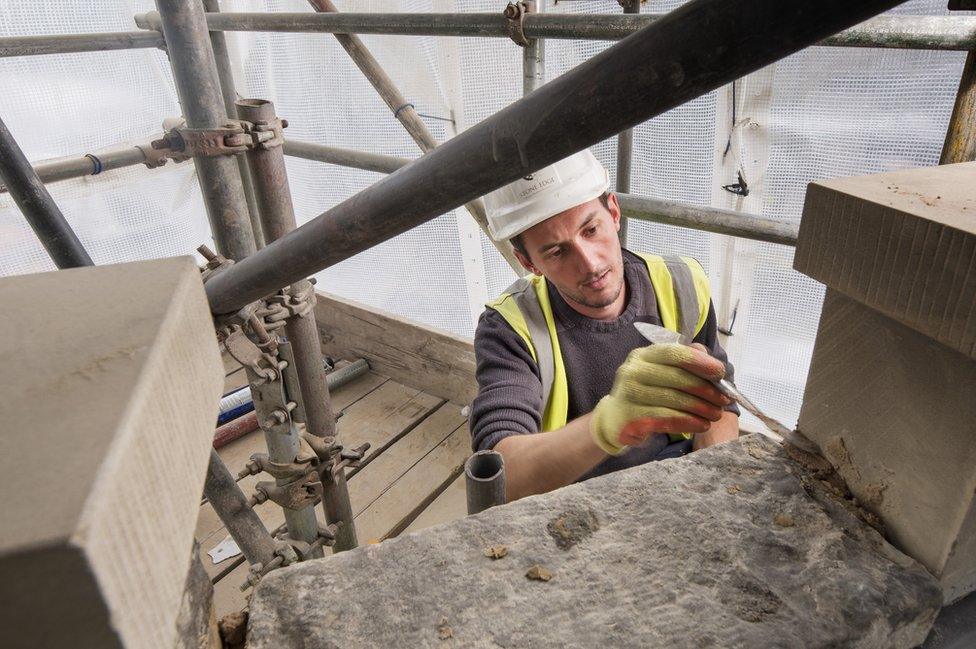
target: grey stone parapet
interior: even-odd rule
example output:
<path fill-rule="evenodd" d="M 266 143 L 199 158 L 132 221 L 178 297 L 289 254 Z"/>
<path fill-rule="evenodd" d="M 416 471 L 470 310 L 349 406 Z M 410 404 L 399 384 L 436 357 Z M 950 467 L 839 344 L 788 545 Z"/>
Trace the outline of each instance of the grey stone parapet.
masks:
<path fill-rule="evenodd" d="M 374 545 L 273 572 L 262 581 L 251 600 L 249 649 L 311 649 L 341 646 L 372 647 L 879 647 L 915 647 L 924 639 L 942 602 L 938 582 L 918 563 L 897 551 L 773 442 L 755 435 L 679 459 L 649 464 L 487 510 L 481 514 Z"/>

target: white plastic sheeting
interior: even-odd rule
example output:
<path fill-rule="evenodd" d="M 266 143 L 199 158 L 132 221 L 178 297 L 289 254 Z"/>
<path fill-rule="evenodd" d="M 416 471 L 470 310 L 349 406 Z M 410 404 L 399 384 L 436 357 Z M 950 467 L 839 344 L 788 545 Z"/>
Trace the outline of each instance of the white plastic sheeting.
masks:
<path fill-rule="evenodd" d="M 636 128 L 631 191 L 638 194 L 755 212 L 771 218 L 798 220 L 806 183 L 821 178 L 937 164 L 964 57 L 962 53 L 813 47 L 736 83 L 734 121 L 731 87 L 718 90 Z M 734 309 L 737 315 L 728 345 L 742 389 L 776 416 L 791 424 L 798 411 L 822 298 L 822 287 L 793 271 L 791 249 L 661 225 L 631 223 L 630 244 L 634 249 L 694 255 L 710 272 L 721 324 L 728 327 Z M 163 118 L 180 113 L 167 61 L 159 50 L 0 58 L 0 113 L 32 161 L 79 154 L 124 142 L 143 142 L 159 131 Z M 413 158 L 419 150 L 330 34 L 228 33 L 239 93 L 273 100 L 289 124 L 290 138 Z M 486 238 L 471 227 L 466 211 L 456 210 L 319 274 L 321 288 L 469 337 L 482 300 L 504 288 L 514 276 Z M 97 264 L 189 253 L 210 235 L 191 165 L 169 166 L 153 171 L 138 167 L 50 185 L 51 191 Z M 521 51 L 505 38 L 362 37 L 440 141 L 518 99 L 521 93 Z M 0 36 L 132 30 L 132 14 L 155 9 L 150 0 L 66 0 L 55 4 L 0 0 Z M 288 167 L 299 222 L 306 221 L 377 180 L 376 174 L 289 158 Z M 0 275 L 35 272 L 54 268 L 8 196 L 0 197 Z M 500 11 L 505 3 L 498 0 L 347 0 L 338 6 L 347 11 L 468 12 Z M 547 77 L 551 79 L 612 44 L 604 42 L 550 41 L 546 43 Z M 224 0 L 224 11 L 308 11 L 304 0 Z M 600 0 L 548 3 L 549 12 L 618 12 L 618 3 Z M 945 14 L 945 0 L 911 0 L 897 11 L 908 14 Z M 736 181 L 743 170 L 751 195 L 741 199 L 720 188 Z M 614 175 L 615 141 L 593 147 Z M 667 12 L 681 2 L 653 0 L 642 11 Z"/>

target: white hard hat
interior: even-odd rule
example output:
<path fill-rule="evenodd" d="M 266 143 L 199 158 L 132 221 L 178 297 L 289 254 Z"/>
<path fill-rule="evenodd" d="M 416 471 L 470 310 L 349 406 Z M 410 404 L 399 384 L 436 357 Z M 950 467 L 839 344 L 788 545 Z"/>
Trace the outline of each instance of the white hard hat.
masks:
<path fill-rule="evenodd" d="M 564 211 L 587 202 L 602 195 L 609 187 L 608 173 L 589 150 L 585 149 L 494 191 L 484 196 L 490 233 L 496 241 L 510 239 L 539 223 Z"/>

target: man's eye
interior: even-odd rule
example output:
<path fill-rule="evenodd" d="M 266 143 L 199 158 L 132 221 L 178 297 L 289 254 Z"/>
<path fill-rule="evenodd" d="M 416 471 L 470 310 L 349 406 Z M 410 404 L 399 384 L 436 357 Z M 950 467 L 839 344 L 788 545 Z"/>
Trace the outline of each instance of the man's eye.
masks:
<path fill-rule="evenodd" d="M 597 229 L 597 227 L 595 226 L 591 226 L 585 230 L 586 235 L 590 236 L 596 233 Z"/>
<path fill-rule="evenodd" d="M 561 255 L 561 249 L 556 248 L 552 250 L 545 255 L 549 258 L 553 258 L 557 257 Z"/>

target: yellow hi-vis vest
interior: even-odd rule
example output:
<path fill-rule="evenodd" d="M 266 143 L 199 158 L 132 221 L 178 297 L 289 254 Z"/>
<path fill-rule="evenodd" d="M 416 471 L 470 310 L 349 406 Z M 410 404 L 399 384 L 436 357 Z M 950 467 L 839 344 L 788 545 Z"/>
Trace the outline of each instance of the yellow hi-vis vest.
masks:
<path fill-rule="evenodd" d="M 567 423 L 569 395 L 566 372 L 561 353 L 545 277 L 530 275 L 517 281 L 498 298 L 486 306 L 497 311 L 525 342 L 539 368 L 543 389 L 544 409 L 542 421 L 542 432 L 558 429 Z M 691 257 L 661 256 L 636 253 L 645 261 L 664 327 L 693 339 L 701 330 L 707 318 L 710 302 L 710 291 L 707 277 L 701 265 Z M 691 435 L 672 435 L 672 440 L 687 438 Z"/>

